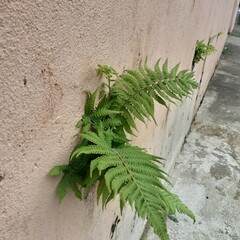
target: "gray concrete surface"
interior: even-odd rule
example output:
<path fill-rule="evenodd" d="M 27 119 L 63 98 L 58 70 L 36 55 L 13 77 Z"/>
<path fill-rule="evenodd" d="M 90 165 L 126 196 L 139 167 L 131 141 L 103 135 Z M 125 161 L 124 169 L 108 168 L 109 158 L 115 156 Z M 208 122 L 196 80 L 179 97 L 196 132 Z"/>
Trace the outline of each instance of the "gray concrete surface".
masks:
<path fill-rule="evenodd" d="M 233 31 L 232 31 L 231 35 L 238 37 L 240 37 L 240 24 L 235 24 Z"/>
<path fill-rule="evenodd" d="M 176 216 L 180 222 L 176 223 L 169 221 L 168 223 L 171 240 L 240 240 L 240 121 L 240 38 L 236 36 L 230 36 L 226 44 L 227 49 L 223 54 L 213 78 L 209 85 L 206 95 L 194 121 L 186 141 L 178 158 L 174 169 L 171 175 L 174 185 L 173 192 L 177 193 L 196 215 L 197 220 L 194 225 L 187 217 L 180 215 Z M 142 239 L 147 240 L 156 240 L 160 238 L 155 236 L 151 230 L 147 230 Z"/>

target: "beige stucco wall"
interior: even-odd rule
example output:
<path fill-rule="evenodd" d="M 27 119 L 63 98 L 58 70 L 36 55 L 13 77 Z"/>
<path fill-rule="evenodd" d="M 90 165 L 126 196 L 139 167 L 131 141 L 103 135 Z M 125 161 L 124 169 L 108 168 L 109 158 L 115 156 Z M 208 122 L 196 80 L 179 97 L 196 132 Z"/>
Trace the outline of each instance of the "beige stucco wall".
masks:
<path fill-rule="evenodd" d="M 134 142 L 148 148 L 152 153 L 159 154 L 168 159 L 166 168 L 170 171 L 183 142 L 196 109 L 200 102 L 219 57 L 232 22 L 232 16 L 236 0 L 158 0 L 150 1 L 136 0 L 114 1 L 20 0 L 1 0 L 0 5 L 0 57 L 1 61 L 0 110 L 0 144 L 1 161 L 0 169 L 0 240 L 94 240 L 109 240 L 111 226 L 118 214 L 120 220 L 112 239 L 125 240 L 137 240 L 142 233 L 144 222 L 137 220 L 129 209 L 120 217 L 117 201 L 113 202 L 104 213 L 96 204 L 95 188 L 90 192 L 85 200 L 80 202 L 70 192 L 59 206 L 55 190 L 59 179 L 47 177 L 47 173 L 53 165 L 66 163 L 76 140 L 74 136 L 77 132 L 74 126 L 83 113 L 84 99 L 83 89 L 93 90 L 100 81 L 97 77 L 94 69 L 100 63 L 113 65 L 120 71 L 126 67 L 135 67 L 139 60 L 148 56 L 150 63 L 154 63 L 159 57 L 164 59 L 168 57 L 171 66 L 181 61 L 181 68 L 190 68 L 196 40 L 205 39 L 221 31 L 225 33 L 215 42 L 218 52 L 208 58 L 205 67 L 202 84 L 199 93 L 195 92 L 192 99 L 187 99 L 177 107 L 170 106 L 171 112 L 159 106 L 156 112 L 158 126 L 150 124 L 147 129 L 141 125 L 139 137 Z M 200 81 L 203 62 L 195 67 L 197 80 Z"/>

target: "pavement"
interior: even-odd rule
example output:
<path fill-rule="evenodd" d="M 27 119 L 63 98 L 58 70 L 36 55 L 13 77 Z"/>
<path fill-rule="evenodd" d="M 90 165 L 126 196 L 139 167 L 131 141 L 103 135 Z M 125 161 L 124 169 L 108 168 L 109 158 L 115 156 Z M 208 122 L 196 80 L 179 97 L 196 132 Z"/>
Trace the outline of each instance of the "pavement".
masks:
<path fill-rule="evenodd" d="M 240 37 L 240 24 L 235 24 L 233 31 L 232 31 L 231 35 L 238 37 Z"/>
<path fill-rule="evenodd" d="M 173 171 L 171 175 L 174 185 L 173 192 L 179 195 L 182 201 L 186 203 L 196 216 L 197 220 L 195 224 L 192 224 L 191 220 L 182 215 L 177 215 L 178 223 L 168 220 L 168 227 L 171 240 L 240 240 L 240 38 L 239 29 L 235 29 L 234 33 L 228 39 L 226 45 L 227 49 L 223 53 L 213 78 L 210 83 L 202 104 L 192 125 L 181 152 L 178 157 Z M 153 233 L 151 229 L 147 229 L 143 235 L 142 240 L 159 240 L 159 238 Z"/>

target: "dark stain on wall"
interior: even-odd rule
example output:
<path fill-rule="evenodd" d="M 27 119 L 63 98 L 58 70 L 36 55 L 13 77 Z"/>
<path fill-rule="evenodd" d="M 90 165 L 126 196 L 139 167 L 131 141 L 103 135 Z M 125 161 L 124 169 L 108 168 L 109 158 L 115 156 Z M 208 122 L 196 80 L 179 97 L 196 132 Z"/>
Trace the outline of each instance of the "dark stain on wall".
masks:
<path fill-rule="evenodd" d="M 112 239 L 116 230 L 117 226 L 120 221 L 119 217 L 117 216 L 114 221 L 114 222 L 111 227 L 110 234 L 110 239 Z"/>
<path fill-rule="evenodd" d="M 131 228 L 131 234 L 133 232 L 135 225 L 137 214 L 135 212 L 134 216 Z"/>
<path fill-rule="evenodd" d="M 4 179 L 5 175 L 4 174 L 0 174 L 0 182 Z"/>
<path fill-rule="evenodd" d="M 196 2 L 196 0 L 193 0 L 192 11 L 194 9 Z"/>
<path fill-rule="evenodd" d="M 27 80 L 26 77 L 24 77 L 23 82 L 24 86 L 28 85 L 27 84 Z"/>

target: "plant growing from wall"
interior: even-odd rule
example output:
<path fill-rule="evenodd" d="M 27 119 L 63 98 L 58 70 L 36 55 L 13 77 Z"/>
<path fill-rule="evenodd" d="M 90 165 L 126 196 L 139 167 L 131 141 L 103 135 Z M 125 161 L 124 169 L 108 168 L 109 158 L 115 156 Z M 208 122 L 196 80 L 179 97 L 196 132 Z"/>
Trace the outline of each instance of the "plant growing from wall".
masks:
<path fill-rule="evenodd" d="M 219 37 L 222 33 L 222 32 L 219 33 L 211 37 L 209 37 L 207 45 L 206 43 L 205 45 L 204 40 L 197 40 L 196 45 L 193 61 L 193 66 L 197 63 L 204 59 L 209 55 L 210 55 L 216 51 L 216 49 L 214 45 L 213 44 L 214 39 Z"/>
<path fill-rule="evenodd" d="M 106 79 L 106 88 L 101 89 L 97 88 L 93 93 L 89 93 L 86 101 L 84 114 L 78 124 L 80 139 L 78 143 L 71 154 L 68 165 L 55 166 L 49 173 L 50 176 L 62 175 L 57 190 L 60 202 L 65 197 L 68 188 L 71 188 L 77 197 L 82 199 L 82 189 L 88 189 L 96 183 L 98 183 L 97 194 L 98 201 L 101 197 L 103 208 L 107 205 L 107 203 L 117 196 L 119 197 L 121 213 L 126 203 L 129 203 L 136 211 L 141 218 L 146 218 L 158 236 L 163 240 L 169 239 L 166 223 L 168 216 L 173 215 L 177 212 L 185 214 L 195 221 L 194 215 L 181 201 L 177 196 L 169 191 L 164 184 L 164 182 L 170 183 L 167 175 L 162 169 L 163 159 L 157 156 L 147 153 L 145 149 L 132 145 L 131 141 L 128 139 L 127 134 L 134 135 L 137 129 L 135 119 L 145 122 L 146 119 L 151 119 L 156 122 L 154 115 L 154 105 L 157 103 L 167 107 L 167 102 L 173 102 L 189 95 L 198 85 L 193 78 L 194 74 L 187 70 L 178 71 L 179 63 L 169 72 L 167 59 L 160 69 L 158 60 L 153 69 L 149 69 L 146 62 L 139 65 L 138 71 L 132 70 L 125 70 L 122 74 L 118 74 L 111 66 L 105 65 L 99 65 L 97 71 L 99 75 L 103 75 Z"/>

